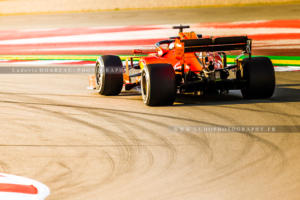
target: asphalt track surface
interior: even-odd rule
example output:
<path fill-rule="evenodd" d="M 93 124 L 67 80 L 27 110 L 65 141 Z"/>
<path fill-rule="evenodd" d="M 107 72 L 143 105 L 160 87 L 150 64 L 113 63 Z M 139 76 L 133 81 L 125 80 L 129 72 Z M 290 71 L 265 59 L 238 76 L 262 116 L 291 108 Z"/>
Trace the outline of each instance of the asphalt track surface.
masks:
<path fill-rule="evenodd" d="M 226 200 L 240 199 L 251 200 L 279 199 L 298 200 L 300 193 L 300 138 L 299 129 L 292 131 L 292 127 L 300 125 L 300 72 L 276 72 L 277 86 L 274 96 L 268 100 L 243 100 L 238 91 L 222 97 L 216 96 L 201 97 L 183 96 L 178 97 L 174 106 L 168 107 L 148 107 L 143 104 L 139 94 L 135 92 L 127 92 L 115 97 L 99 96 L 97 93 L 85 90 L 88 83 L 87 74 L 0 74 L 0 130 L 1 138 L 0 171 L 7 173 L 30 177 L 45 183 L 52 190 L 49 200 L 114 199 L 198 200 L 203 199 Z M 266 126 L 270 127 L 286 126 L 284 130 L 273 133 L 203 133 L 196 130 L 179 131 L 176 127 L 202 127 L 205 126 Z M 102 25 L 100 19 L 88 16 L 96 13 L 79 13 L 80 17 L 90 19 L 77 22 L 71 19 L 73 14 L 54 15 L 57 20 L 49 18 L 47 26 L 55 26 L 64 22 L 70 26 L 88 26 L 92 23 Z M 16 27 L 23 26 L 27 18 L 40 19 L 48 16 L 8 16 L 1 19 L 14 18 Z M 133 25 L 133 19 L 142 24 L 142 18 L 133 16 L 127 23 Z M 163 18 L 153 18 L 151 24 L 164 23 Z M 256 19 L 264 19 L 263 12 L 258 12 Z M 116 19 L 106 19 L 107 23 L 117 24 Z M 167 18 L 166 23 L 176 22 L 176 18 Z M 40 21 L 27 26 L 38 28 Z M 280 18 L 287 17 L 275 15 Z M 295 19 L 295 15 L 289 18 Z M 42 22 L 41 27 L 46 26 Z M 233 19 L 228 17 L 228 21 Z"/>

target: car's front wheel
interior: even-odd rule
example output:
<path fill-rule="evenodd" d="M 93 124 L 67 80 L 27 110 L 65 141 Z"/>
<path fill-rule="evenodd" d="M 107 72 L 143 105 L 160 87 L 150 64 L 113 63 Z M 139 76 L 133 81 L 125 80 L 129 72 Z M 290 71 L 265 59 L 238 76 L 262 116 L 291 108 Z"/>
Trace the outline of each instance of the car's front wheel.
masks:
<path fill-rule="evenodd" d="M 117 95 L 121 92 L 123 85 L 123 67 L 121 59 L 117 56 L 111 55 L 103 55 L 97 59 L 95 70 L 96 84 L 97 84 L 99 89 L 99 93 L 103 95 Z"/>

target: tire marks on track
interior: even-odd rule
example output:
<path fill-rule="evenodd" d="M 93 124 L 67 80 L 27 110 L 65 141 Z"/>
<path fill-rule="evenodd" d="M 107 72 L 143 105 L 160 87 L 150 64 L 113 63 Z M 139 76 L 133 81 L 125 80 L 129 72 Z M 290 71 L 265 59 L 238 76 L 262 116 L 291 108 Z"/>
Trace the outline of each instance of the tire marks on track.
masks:
<path fill-rule="evenodd" d="M 62 132 L 65 136 L 58 139 L 41 134 L 36 136 L 40 139 L 40 143 L 6 144 L 0 146 L 0 148 L 13 149 L 17 151 L 17 158 L 21 155 L 20 151 L 24 148 L 33 148 L 46 154 L 47 158 L 33 158 L 39 160 L 39 170 L 33 172 L 33 177 L 42 175 L 40 179 L 52 188 L 53 193 L 51 199 L 70 199 L 75 196 L 79 199 L 85 198 L 85 194 L 93 194 L 95 190 L 100 194 L 111 194 L 126 181 L 125 189 L 141 188 L 144 192 L 151 192 L 153 188 L 144 187 L 140 184 L 150 182 L 160 188 L 170 185 L 168 189 L 160 192 L 160 199 L 171 197 L 195 195 L 199 193 L 211 192 L 215 189 L 224 187 L 224 181 L 232 179 L 234 185 L 234 178 L 249 171 L 259 175 L 266 169 L 270 169 L 265 175 L 277 178 L 279 173 L 285 170 L 287 159 L 284 149 L 293 138 L 280 135 L 271 139 L 265 135 L 259 135 L 236 133 L 225 135 L 191 132 L 176 132 L 169 128 L 173 125 L 192 126 L 212 126 L 237 125 L 242 122 L 235 115 L 240 112 L 245 114 L 258 113 L 271 121 L 274 116 L 286 123 L 287 118 L 292 117 L 293 121 L 289 124 L 296 124 L 298 116 L 292 115 L 285 111 L 289 106 L 282 106 L 279 102 L 274 104 L 273 100 L 261 103 L 256 101 L 244 104 L 235 98 L 228 101 L 212 102 L 193 99 L 190 105 L 176 105 L 171 108 L 145 109 L 141 110 L 139 107 L 133 111 L 126 107 L 111 108 L 106 104 L 91 104 L 96 101 L 109 102 L 118 99 L 121 106 L 124 102 L 141 103 L 136 96 L 104 97 L 89 95 L 65 95 L 48 93 L 2 92 L 0 103 L 27 112 L 35 113 L 37 117 L 46 115 L 50 122 L 56 121 L 60 124 L 71 124 L 76 134 L 71 135 Z M 10 161 L 2 160 L 9 170 L 14 169 Z M 268 102 L 273 104 L 275 108 L 268 107 Z M 276 166 L 276 170 L 272 170 L 269 166 Z M 17 125 L 26 127 L 25 123 Z M 171 183 L 177 182 L 175 188 Z M 95 169 L 89 173 L 90 167 Z M 81 129 L 86 131 L 75 131 Z M 57 154 L 61 151 L 61 156 Z M 99 169 L 94 168 L 99 165 Z M 46 170 L 48 174 L 43 174 Z M 160 177 L 165 177 L 161 181 Z"/>

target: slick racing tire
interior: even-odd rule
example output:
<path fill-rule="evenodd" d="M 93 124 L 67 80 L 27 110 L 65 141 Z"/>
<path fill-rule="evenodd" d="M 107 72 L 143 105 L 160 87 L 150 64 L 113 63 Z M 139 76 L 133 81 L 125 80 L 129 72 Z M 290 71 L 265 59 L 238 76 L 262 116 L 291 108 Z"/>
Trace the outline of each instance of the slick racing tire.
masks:
<path fill-rule="evenodd" d="M 141 89 L 143 101 L 146 105 L 153 106 L 157 106 L 172 105 L 175 100 L 176 94 L 176 88 L 175 73 L 172 65 L 168 64 L 148 64 L 150 65 L 145 65 L 141 73 Z"/>
<path fill-rule="evenodd" d="M 248 58 L 243 59 L 242 63 L 243 71 L 243 78 L 246 82 L 244 86 L 241 90 L 242 94 L 245 99 L 258 99 L 269 98 L 273 95 L 275 87 L 275 74 L 273 65 L 270 59 L 266 57 L 254 57 L 250 59 Z"/>
<path fill-rule="evenodd" d="M 97 84 L 99 89 L 99 93 L 103 95 L 117 95 L 121 92 L 123 85 L 123 67 L 121 59 L 117 56 L 111 55 L 103 55 L 97 59 L 95 70 L 96 84 Z"/>

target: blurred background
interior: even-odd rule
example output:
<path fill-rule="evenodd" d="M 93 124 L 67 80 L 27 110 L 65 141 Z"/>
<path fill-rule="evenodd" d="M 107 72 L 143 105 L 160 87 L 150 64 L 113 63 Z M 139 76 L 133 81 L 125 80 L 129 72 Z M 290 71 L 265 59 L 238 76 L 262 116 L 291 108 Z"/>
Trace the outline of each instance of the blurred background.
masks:
<path fill-rule="evenodd" d="M 168 8 L 189 7 L 212 6 L 221 6 L 261 4 L 281 3 L 291 3 L 300 2 L 300 1 L 280 0 L 214 0 L 169 0 L 165 1 L 157 0 L 95 0 L 0 0 L 0 13 L 2 14 L 24 13 L 41 12 L 49 12 L 82 11 L 112 10 L 124 9 L 151 8 Z"/>

